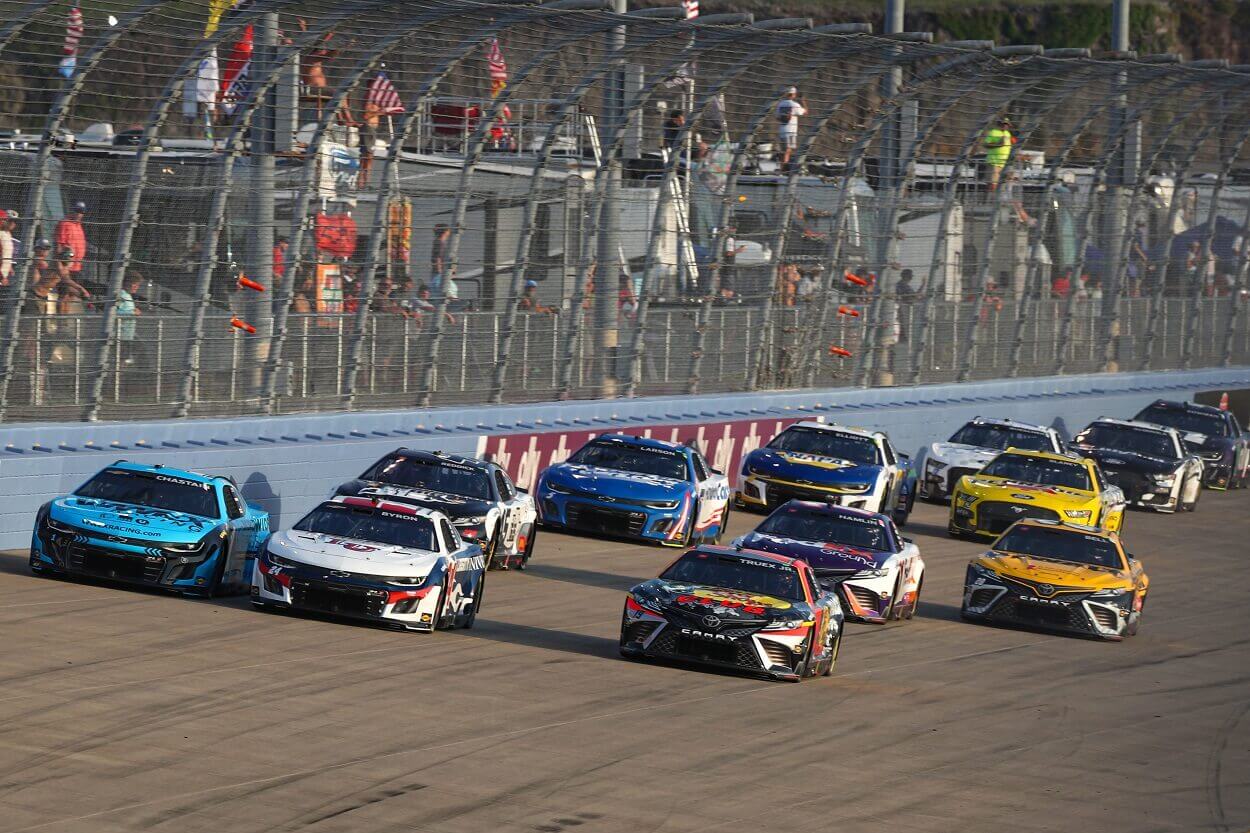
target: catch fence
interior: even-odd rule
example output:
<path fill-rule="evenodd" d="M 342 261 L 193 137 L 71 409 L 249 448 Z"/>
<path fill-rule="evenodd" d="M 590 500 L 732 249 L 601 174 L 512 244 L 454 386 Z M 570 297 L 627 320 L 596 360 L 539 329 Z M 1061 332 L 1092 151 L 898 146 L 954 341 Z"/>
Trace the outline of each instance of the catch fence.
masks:
<path fill-rule="evenodd" d="M 865 26 L 726 14 L 687 19 L 678 7 L 613 14 L 601 2 L 250 2 L 207 22 L 204 4 L 134 0 L 82 5 L 85 31 L 72 54 L 65 39 L 66 5 L 0 2 L 0 74 L 9 92 L 0 102 L 0 251 L 0 419 L 7 421 L 228 415 L 805 387 L 895 385 L 1070 373 L 1231 365 L 1250 361 L 1248 329 L 1250 71 L 1224 62 L 970 41 L 936 44 L 927 33 L 876 36 Z"/>

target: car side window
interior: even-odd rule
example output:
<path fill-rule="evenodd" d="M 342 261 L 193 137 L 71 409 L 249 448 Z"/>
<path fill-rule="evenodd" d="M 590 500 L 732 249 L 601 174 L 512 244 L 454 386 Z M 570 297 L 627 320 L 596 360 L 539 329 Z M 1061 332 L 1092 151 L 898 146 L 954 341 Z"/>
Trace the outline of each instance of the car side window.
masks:
<path fill-rule="evenodd" d="M 883 438 L 881 442 L 884 458 L 888 465 L 896 465 L 897 459 L 891 446 L 888 440 Z"/>
<path fill-rule="evenodd" d="M 451 551 L 459 548 L 460 544 L 460 540 L 452 525 L 445 519 L 441 521 L 442 535 L 446 543 L 447 549 Z"/>
<path fill-rule="evenodd" d="M 227 485 L 223 487 L 223 494 L 228 519 L 236 519 L 244 516 L 245 510 L 242 502 L 235 490 L 232 486 Z"/>
<path fill-rule="evenodd" d="M 495 482 L 500 495 L 501 500 L 506 501 L 511 500 L 515 495 L 515 490 L 505 474 L 502 471 L 496 470 L 495 475 Z"/>
<path fill-rule="evenodd" d="M 1108 488 L 1101 471 L 1099 467 L 1095 464 L 1092 468 L 1094 475 L 1094 477 L 1100 492 L 1104 491 Z"/>
<path fill-rule="evenodd" d="M 700 482 L 708 479 L 709 475 L 708 468 L 700 453 L 694 452 L 692 456 L 696 478 Z"/>
<path fill-rule="evenodd" d="M 813 599 L 818 598 L 823 592 L 821 587 L 817 580 L 815 575 L 809 565 L 804 568 L 804 575 L 813 595 Z"/>

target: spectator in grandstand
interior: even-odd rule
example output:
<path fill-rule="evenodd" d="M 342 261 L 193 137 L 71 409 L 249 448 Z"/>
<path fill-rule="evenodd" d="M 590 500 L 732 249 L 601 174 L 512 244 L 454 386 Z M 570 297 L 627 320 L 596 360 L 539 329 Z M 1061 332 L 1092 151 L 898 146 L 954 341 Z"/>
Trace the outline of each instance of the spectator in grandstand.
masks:
<path fill-rule="evenodd" d="M 1066 298 L 1071 290 L 1070 274 L 1065 272 L 1058 275 L 1053 279 L 1051 286 L 1051 296 L 1054 298 Z"/>
<path fill-rule="evenodd" d="M 726 227 L 721 266 L 720 296 L 729 300 L 734 297 L 737 289 L 736 256 L 746 250 L 746 246 L 738 243 L 736 239 L 736 226 L 731 225 Z"/>
<path fill-rule="evenodd" d="M 1010 158 L 1012 146 L 1017 142 L 1012 132 L 1012 123 L 1008 117 L 1004 117 L 999 120 L 997 127 L 988 130 L 983 139 L 986 156 L 986 169 L 988 184 L 988 189 L 991 193 L 997 189 L 1002 173 Z"/>
<path fill-rule="evenodd" d="M 982 322 L 992 315 L 996 315 L 1001 311 L 1003 304 L 1000 285 L 993 279 L 987 279 L 985 287 L 982 296 L 980 315 Z"/>
<path fill-rule="evenodd" d="M 0 211 L 0 287 L 8 287 L 14 275 L 15 247 L 12 230 L 15 226 L 16 212 L 10 211 Z"/>
<path fill-rule="evenodd" d="M 286 254 L 289 248 L 289 239 L 285 236 L 279 236 L 276 240 L 273 250 L 272 267 L 274 291 L 282 285 L 286 272 Z"/>
<path fill-rule="evenodd" d="M 1200 291 L 1204 294 L 1210 294 L 1214 285 L 1215 271 L 1215 260 L 1199 240 L 1194 240 L 1190 244 L 1186 260 L 1186 269 L 1189 280 L 1188 292 Z"/>
<path fill-rule="evenodd" d="M 914 273 L 912 269 L 908 268 L 901 269 L 899 280 L 895 288 L 895 295 L 899 304 L 904 305 L 913 303 L 921 299 L 923 293 L 922 289 L 913 285 Z"/>
<path fill-rule="evenodd" d="M 667 116 L 663 124 L 663 142 L 665 149 L 672 151 L 677 150 L 682 141 L 684 127 L 686 123 L 686 117 L 683 110 L 673 110 Z"/>
<path fill-rule="evenodd" d="M 638 309 L 638 300 L 634 293 L 631 277 L 623 272 L 618 279 L 618 301 L 621 313 L 624 317 L 631 319 L 635 317 Z"/>
<path fill-rule="evenodd" d="M 137 273 L 128 273 L 118 296 L 116 308 L 119 357 L 124 365 L 134 365 L 139 360 L 141 347 L 136 341 L 137 319 L 141 314 L 135 298 L 142 283 L 142 276 Z"/>
<path fill-rule="evenodd" d="M 819 290 L 819 278 L 823 267 L 818 264 L 807 268 L 800 269 L 800 279 L 796 287 L 796 298 L 801 303 L 809 303 L 815 298 Z"/>
<path fill-rule="evenodd" d="M 522 295 L 518 301 L 518 310 L 525 312 L 549 314 L 556 314 L 559 310 L 543 305 L 537 297 L 538 286 L 537 282 L 533 280 L 527 280 Z"/>
<path fill-rule="evenodd" d="M 1023 190 L 1019 172 L 1013 170 L 1007 172 L 1005 176 L 1005 194 L 1012 219 L 1017 223 L 1024 226 L 1031 226 L 1036 225 L 1036 221 L 1029 215 L 1024 206 L 1023 199 Z"/>
<path fill-rule="evenodd" d="M 778 123 L 778 140 L 781 150 L 780 163 L 783 171 L 789 170 L 793 152 L 797 149 L 798 123 L 799 117 L 806 115 L 808 111 L 803 101 L 798 95 L 797 87 L 791 86 L 786 91 L 783 97 L 775 107 L 775 117 Z"/>
<path fill-rule="evenodd" d="M 449 253 L 451 230 L 447 225 L 441 223 L 434 225 L 430 262 L 429 288 L 436 293 L 441 291 Z"/>
<path fill-rule="evenodd" d="M 794 306 L 796 301 L 798 287 L 801 277 L 797 265 L 793 263 L 783 263 L 778 266 L 778 286 L 779 302 L 781 306 Z"/>
<path fill-rule="evenodd" d="M 82 222 L 88 209 L 83 201 L 77 201 L 67 215 L 55 228 L 54 241 L 58 248 L 58 258 L 60 250 L 69 249 L 73 256 L 71 271 L 76 275 L 82 271 L 84 258 L 87 252 L 87 241 Z"/>

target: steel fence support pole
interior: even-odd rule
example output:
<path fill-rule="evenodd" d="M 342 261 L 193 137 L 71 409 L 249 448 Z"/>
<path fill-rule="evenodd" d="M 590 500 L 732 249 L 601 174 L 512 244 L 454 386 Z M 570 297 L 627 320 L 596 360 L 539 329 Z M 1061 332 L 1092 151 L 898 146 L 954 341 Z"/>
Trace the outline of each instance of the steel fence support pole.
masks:
<path fill-rule="evenodd" d="M 585 36 L 605 31 L 619 25 L 620 21 L 609 18 L 606 22 L 602 17 L 586 20 L 581 13 L 588 12 L 601 14 L 606 7 L 602 0 L 559 0 L 539 8 L 549 10 L 557 8 L 567 10 L 563 16 L 574 21 L 564 20 L 564 26 L 571 28 L 574 33 L 563 35 L 537 53 L 516 72 L 510 85 L 486 107 L 467 143 L 456 201 L 452 211 L 446 273 L 443 278 L 443 289 L 452 280 L 457 267 L 470 190 L 470 180 L 480 158 L 491 125 L 510 97 L 514 88 L 551 56 Z M 443 290 L 438 297 L 433 323 L 428 363 L 418 395 L 420 407 L 429 407 L 433 393 L 434 369 L 439 359 L 449 297 Z M 580 23 L 585 29 L 571 26 L 573 22 Z"/>
<path fill-rule="evenodd" d="M 1202 241 L 1202 256 L 1204 262 L 1212 257 L 1212 244 L 1219 215 L 1219 202 L 1233 164 L 1250 135 L 1250 123 L 1241 130 L 1228 149 L 1222 160 L 1210 198 L 1210 204 L 1207 214 L 1207 228 Z M 1200 310 L 1204 293 L 1202 275 L 1194 275 L 1193 302 L 1189 318 L 1190 323 L 1182 351 L 1182 368 L 1187 370 L 1192 367 L 1200 321 Z M 1227 111 L 1220 123 L 1220 150 L 1225 151 L 1224 135 L 1227 123 L 1233 116 L 1232 111 Z M 1211 297 L 1215 298 L 1217 288 L 1213 283 Z M 1214 278 L 1219 277 L 1218 270 Z"/>
<path fill-rule="evenodd" d="M 711 279 L 700 300 L 696 316 L 691 370 L 686 391 L 692 395 L 699 391 L 706 333 L 710 325 L 712 306 L 721 289 L 723 277 L 723 262 L 727 231 L 732 215 L 732 202 L 747 150 L 762 125 L 770 120 L 776 107 L 776 99 L 768 99 L 754 115 L 736 146 L 727 174 L 724 192 L 721 197 L 719 216 L 711 242 L 709 271 Z M 857 37 L 871 33 L 871 26 L 865 22 L 817 27 L 813 32 L 829 35 L 843 36 L 830 52 L 811 59 L 794 76 L 805 84 L 813 73 L 823 68 L 829 62 L 861 54 L 878 46 L 880 41 L 873 38 Z M 782 227 L 786 226 L 796 193 L 800 172 L 816 139 L 837 113 L 843 103 L 861 88 L 863 81 L 852 80 L 846 92 L 839 96 L 816 117 L 802 145 L 795 153 L 792 169 L 787 179 L 786 195 L 781 199 L 786 213 L 778 220 Z M 852 79 L 859 79 L 863 73 L 856 73 Z"/>
<path fill-rule="evenodd" d="M 531 172 L 531 184 L 526 198 L 510 290 L 508 294 L 498 354 L 493 371 L 491 403 L 503 402 L 506 375 L 511 358 L 510 348 L 519 313 L 517 306 L 528 272 L 528 254 L 532 241 L 546 168 L 553 145 L 570 114 L 575 112 L 584 98 L 598 81 L 613 68 L 610 56 L 600 61 L 563 100 L 544 137 Z M 646 21 L 685 18 L 681 9 L 660 7 L 632 12 L 629 17 Z M 630 55 L 682 30 L 665 26 L 662 31 L 652 32 L 628 45 L 623 54 Z M 626 105 L 627 112 L 632 113 L 644 102 L 649 100 L 654 84 Z M 680 57 L 669 62 L 668 67 L 674 70 L 689 59 L 690 48 L 679 51 Z M 628 121 L 627 117 L 620 128 L 610 127 L 614 135 L 623 131 Z"/>
<path fill-rule="evenodd" d="M 49 178 L 49 167 L 58 136 L 88 78 L 117 42 L 163 5 L 161 0 L 145 0 L 137 8 L 123 16 L 119 23 L 105 32 L 83 57 L 72 77 L 66 80 L 48 115 L 33 166 L 35 175 L 25 206 L 24 238 L 32 246 L 41 235 L 44 219 L 42 215 Z M 4 421 L 8 400 L 8 388 L 12 376 L 22 310 L 25 305 L 34 259 L 25 256 L 15 267 L 11 295 L 13 302 L 5 321 L 3 348 L 0 354 L 0 422 Z M 5 45 L 21 33 L 26 22 L 34 22 L 33 14 L 31 20 L 15 21 L 3 34 Z"/>
<path fill-rule="evenodd" d="M 812 34 L 809 20 L 804 18 L 763 21 L 753 26 L 760 31 L 781 33 L 775 42 L 765 36 L 767 44 L 754 47 L 724 70 L 697 102 L 679 132 L 677 142 L 683 142 L 687 134 L 709 106 L 725 88 L 758 61 L 783 49 L 790 49 L 809 43 L 822 47 L 822 36 Z M 641 380 L 642 360 L 650 301 L 650 290 L 654 274 L 665 213 L 669 202 L 668 195 L 674 186 L 678 160 L 678 154 L 669 154 L 664 163 L 662 179 L 652 222 L 642 282 L 640 289 L 634 334 L 629 352 L 629 371 L 623 395 L 633 397 Z"/>

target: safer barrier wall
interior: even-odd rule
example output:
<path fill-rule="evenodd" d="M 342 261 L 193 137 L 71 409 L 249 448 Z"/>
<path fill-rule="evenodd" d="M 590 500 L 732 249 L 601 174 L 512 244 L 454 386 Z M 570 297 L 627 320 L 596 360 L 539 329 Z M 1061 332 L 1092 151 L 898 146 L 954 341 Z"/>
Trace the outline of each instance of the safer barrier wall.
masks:
<path fill-rule="evenodd" d="M 798 419 L 818 419 L 886 430 L 899 448 L 913 453 L 930 440 L 945 438 L 966 419 L 979 414 L 1055 424 L 1068 436 L 1099 415 L 1130 416 L 1154 398 L 1190 399 L 1199 392 L 1250 388 L 1250 367 L 1182 372 L 1077 376 L 899 388 L 851 389 L 554 403 L 515 406 L 142 423 L 69 423 L 0 428 L 0 549 L 27 547 L 32 516 L 44 501 L 73 489 L 101 466 L 118 458 L 230 475 L 240 484 L 246 498 L 270 511 L 275 529 L 291 524 L 341 482 L 357 475 L 378 456 L 399 446 L 495 456 L 524 488 L 532 485 L 539 471 L 568 455 L 591 435 L 617 430 L 696 442 L 715 466 L 735 475 L 741 453 L 768 441 L 783 426 Z"/>

